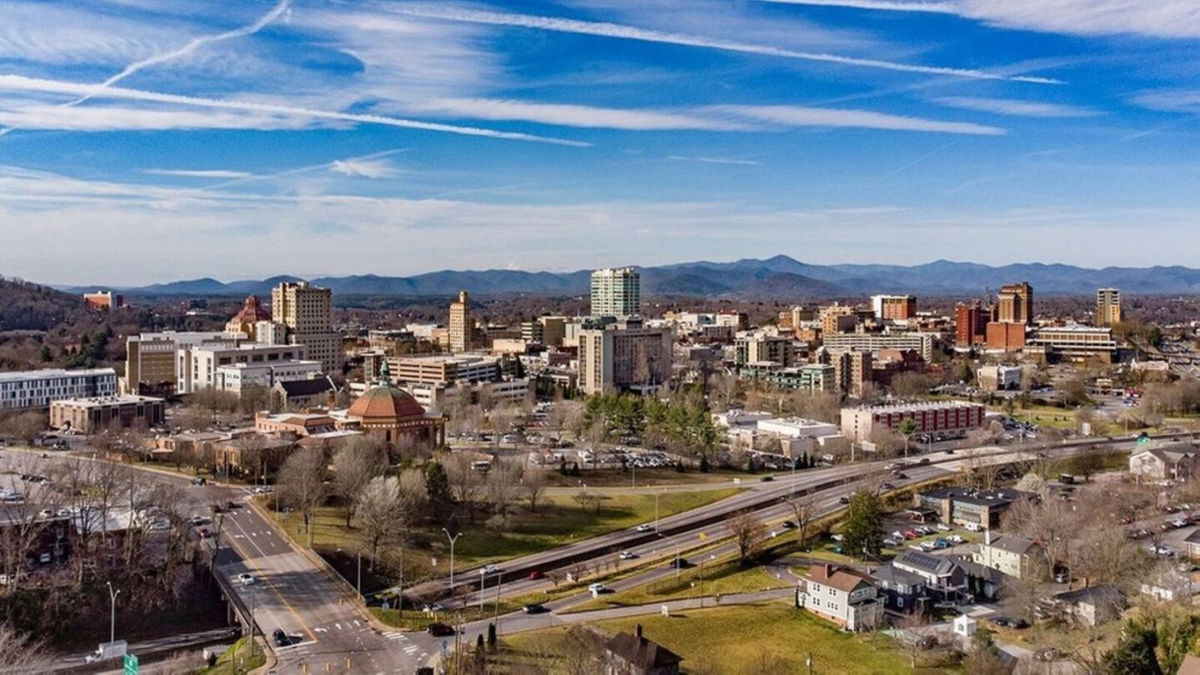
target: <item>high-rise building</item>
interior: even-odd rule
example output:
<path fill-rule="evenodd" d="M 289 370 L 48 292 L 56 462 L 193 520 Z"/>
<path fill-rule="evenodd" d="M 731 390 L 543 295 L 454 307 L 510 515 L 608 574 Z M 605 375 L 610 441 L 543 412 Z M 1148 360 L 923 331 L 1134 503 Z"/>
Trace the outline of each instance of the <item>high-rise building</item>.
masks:
<path fill-rule="evenodd" d="M 1031 285 L 1027 282 L 1005 285 L 1000 289 L 997 306 L 998 310 L 997 321 L 1004 323 L 1017 323 L 1029 325 L 1033 324 L 1033 293 Z"/>
<path fill-rule="evenodd" d="M 852 331 L 857 323 L 857 318 L 853 307 L 837 304 L 820 307 L 819 314 L 823 334 L 828 335 Z"/>
<path fill-rule="evenodd" d="M 777 367 L 785 368 L 792 365 L 795 358 L 793 341 L 790 337 L 769 335 L 759 332 L 738 336 L 735 341 L 735 365 L 739 366 L 772 364 Z"/>
<path fill-rule="evenodd" d="M 1094 323 L 1098 326 L 1111 326 L 1123 320 L 1123 315 L 1120 291 L 1114 288 L 1102 288 L 1097 291 L 1097 306 Z"/>
<path fill-rule="evenodd" d="M 990 320 L 990 310 L 983 307 L 979 301 L 975 300 L 970 304 L 958 303 L 955 307 L 955 323 L 956 347 L 965 348 L 986 343 L 987 337 L 987 325 Z"/>
<path fill-rule="evenodd" d="M 294 344 L 303 344 L 306 348 L 307 358 L 321 362 L 323 371 L 329 373 L 339 369 L 341 360 L 341 337 L 332 330 L 332 294 L 330 289 L 313 286 L 304 281 L 296 282 L 283 282 L 272 290 L 272 321 L 286 326 L 290 342 Z"/>
<path fill-rule="evenodd" d="M 596 394 L 608 391 L 651 391 L 669 382 L 673 359 L 673 331 L 668 328 L 611 328 L 580 330 L 578 352 L 580 389 L 587 394 Z"/>
<path fill-rule="evenodd" d="M 873 380 L 873 358 L 871 352 L 850 350 L 829 351 L 829 358 L 834 370 L 834 380 L 839 390 L 852 397 L 862 397 L 867 384 Z"/>
<path fill-rule="evenodd" d="M 916 297 L 912 295 L 876 295 L 871 297 L 873 313 L 877 320 L 905 321 L 916 316 Z"/>
<path fill-rule="evenodd" d="M 451 303 L 449 309 L 448 334 L 449 348 L 452 353 L 470 351 L 474 346 L 474 333 L 475 325 L 470 306 L 469 295 L 467 291 L 460 291 L 457 300 Z"/>
<path fill-rule="evenodd" d="M 591 314 L 595 316 L 609 316 L 622 317 L 640 315 L 640 274 L 635 268 L 608 268 L 595 270 L 591 276 Z"/>

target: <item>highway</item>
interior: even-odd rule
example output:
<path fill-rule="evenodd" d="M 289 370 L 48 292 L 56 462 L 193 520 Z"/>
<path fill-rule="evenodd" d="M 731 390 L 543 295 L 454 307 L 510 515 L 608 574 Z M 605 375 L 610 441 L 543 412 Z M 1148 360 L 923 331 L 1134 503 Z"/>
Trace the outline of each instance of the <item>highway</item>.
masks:
<path fill-rule="evenodd" d="M 360 607 L 347 584 L 333 577 L 306 552 L 298 550 L 257 505 L 252 504 L 246 489 L 219 485 L 191 487 L 187 477 L 143 469 L 149 479 L 188 486 L 187 496 L 198 509 L 218 499 L 231 499 L 242 504 L 228 513 L 222 527 L 216 573 L 228 581 L 245 607 L 253 607 L 255 621 L 277 654 L 279 672 L 328 672 L 413 673 L 416 666 L 436 661 L 454 641 L 377 627 Z M 609 584 L 617 593 L 675 572 L 666 563 L 676 552 L 708 545 L 704 555 L 721 557 L 735 551 L 723 522 L 729 514 L 753 508 L 768 526 L 792 517 L 791 507 L 781 500 L 792 494 L 809 492 L 818 518 L 843 508 L 838 499 L 874 477 L 901 485 L 955 473 L 975 461 L 962 449 L 955 454 L 932 453 L 926 466 L 909 459 L 906 480 L 886 475 L 885 466 L 893 460 L 858 463 L 780 475 L 770 483 L 751 483 L 743 493 L 695 510 L 660 519 L 657 532 L 618 531 L 505 563 L 503 598 L 548 590 L 550 581 L 528 579 L 529 570 L 547 571 L 580 562 L 593 563 L 626 549 L 654 562 L 646 569 Z M 1132 437 L 1120 439 L 1084 439 L 1052 445 L 1030 444 L 993 449 L 992 456 L 997 460 L 1031 457 L 1034 450 L 1063 455 L 1088 444 L 1129 445 Z M 553 613 L 545 618 L 514 621 L 518 614 L 500 618 L 502 633 L 555 624 Z M 552 609 L 566 609 L 591 597 L 582 593 L 547 604 Z M 477 570 L 456 570 L 456 578 L 473 587 L 480 577 Z M 288 634 L 293 643 L 279 648 L 269 638 L 276 627 Z M 19 453 L 25 462 L 40 452 L 0 450 L 0 458 Z M 484 602 L 495 600 L 494 576 L 489 576 Z M 242 573 L 250 573 L 256 581 L 243 587 L 236 579 Z M 474 591 L 459 602 L 473 604 L 480 600 Z"/>
<path fill-rule="evenodd" d="M 250 500 L 247 489 L 222 485 L 192 486 L 188 477 L 135 466 L 146 480 L 186 487 L 185 498 L 193 513 L 204 513 L 210 503 L 233 500 L 240 506 L 227 512 L 221 528 L 216 573 L 226 579 L 244 606 L 253 609 L 255 622 L 278 658 L 277 670 L 282 673 L 309 672 L 413 673 L 418 664 L 430 659 L 432 644 L 409 645 L 376 628 L 349 592 L 311 559 L 292 545 Z M 64 455 L 24 449 L 2 449 L 0 459 L 5 465 L 27 467 L 32 462 L 49 473 L 49 464 L 65 460 Z M 270 637 L 277 627 L 287 633 L 293 644 L 279 648 Z M 236 578 L 244 572 L 253 575 L 255 582 L 244 586 Z M 69 656 L 64 662 L 79 659 Z"/>

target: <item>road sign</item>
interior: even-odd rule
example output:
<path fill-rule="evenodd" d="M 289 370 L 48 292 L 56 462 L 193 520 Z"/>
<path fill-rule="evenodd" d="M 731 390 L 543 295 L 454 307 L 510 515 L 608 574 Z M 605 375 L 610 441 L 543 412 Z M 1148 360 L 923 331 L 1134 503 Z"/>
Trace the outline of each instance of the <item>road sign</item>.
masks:
<path fill-rule="evenodd" d="M 132 654 L 126 654 L 123 661 L 124 671 L 124 675 L 137 675 L 139 671 L 139 660 L 137 656 Z"/>

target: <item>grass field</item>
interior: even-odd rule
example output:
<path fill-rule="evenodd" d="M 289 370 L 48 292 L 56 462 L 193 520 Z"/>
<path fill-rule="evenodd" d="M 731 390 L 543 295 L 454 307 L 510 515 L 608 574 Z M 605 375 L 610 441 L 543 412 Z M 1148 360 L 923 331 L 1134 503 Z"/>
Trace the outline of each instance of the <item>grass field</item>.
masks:
<path fill-rule="evenodd" d="M 814 674 L 884 674 L 909 672 L 907 657 L 890 649 L 888 638 L 844 633 L 802 611 L 780 604 L 771 604 L 688 611 L 668 617 L 651 615 L 596 622 L 596 627 L 610 634 L 633 631 L 636 624 L 643 624 L 645 636 L 684 657 L 683 671 L 740 675 L 767 671 L 766 664 L 772 664 L 771 672 L 806 673 L 806 658 L 811 654 Z M 503 665 L 496 672 L 514 672 L 516 664 L 536 652 L 552 649 L 555 639 L 562 641 L 563 628 L 505 637 L 507 667 Z"/>
<path fill-rule="evenodd" d="M 253 651 L 253 657 L 251 653 L 250 637 L 243 637 L 236 642 L 220 655 L 215 666 L 198 671 L 203 675 L 237 675 L 249 672 L 265 664 L 265 654 L 262 646 L 257 646 Z"/>
<path fill-rule="evenodd" d="M 564 476 L 557 471 L 546 471 L 547 484 L 554 487 L 576 487 L 583 483 L 593 487 L 612 487 L 649 486 L 715 483 L 728 483 L 738 477 L 747 483 L 756 479 L 756 475 L 741 471 L 713 470 L 709 472 L 702 472 L 692 469 L 682 472 L 667 468 L 636 469 L 636 474 L 616 469 L 585 470 L 582 476 Z"/>
<path fill-rule="evenodd" d="M 460 525 L 462 535 L 455 545 L 455 569 L 539 552 L 612 531 L 630 528 L 642 523 L 654 521 L 655 501 L 654 495 L 634 494 L 601 495 L 598 507 L 585 510 L 571 497 L 563 495 L 548 496 L 539 503 L 537 512 L 530 512 L 525 504 L 517 505 L 506 527 L 498 531 L 485 528 L 482 517 L 474 526 L 465 518 Z M 330 550 L 341 548 L 348 551 L 358 550 L 359 542 L 356 531 L 345 526 L 344 511 L 337 507 L 325 507 L 316 512 L 313 536 L 314 548 Z M 422 573 L 448 574 L 449 568 L 449 545 L 440 528 L 431 528 L 422 534 L 425 545 L 417 551 L 408 551 L 409 581 L 419 578 Z M 658 517 L 664 517 L 703 506 L 737 494 L 738 488 L 662 494 L 658 501 Z M 293 540 L 305 544 L 306 539 L 300 518 L 294 514 L 276 514 Z"/>
<path fill-rule="evenodd" d="M 628 590 L 602 596 L 571 608 L 571 612 L 585 611 L 615 607 L 650 604 L 664 601 L 696 597 L 702 592 L 707 596 L 759 591 L 777 588 L 790 587 L 791 583 L 780 579 L 763 567 L 743 568 L 734 560 L 704 566 L 702 585 L 700 567 L 695 567 L 680 571 L 678 576 L 672 576 Z"/>

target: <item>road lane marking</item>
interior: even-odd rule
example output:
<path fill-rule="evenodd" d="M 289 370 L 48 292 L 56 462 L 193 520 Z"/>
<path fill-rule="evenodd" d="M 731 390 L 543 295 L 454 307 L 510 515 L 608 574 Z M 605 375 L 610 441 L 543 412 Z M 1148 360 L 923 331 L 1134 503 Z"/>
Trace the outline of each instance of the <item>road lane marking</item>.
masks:
<path fill-rule="evenodd" d="M 299 614 L 283 594 L 268 577 L 263 576 L 263 581 L 276 595 L 292 615 L 297 622 L 308 635 L 312 642 L 316 642 L 316 637 L 305 621 L 302 620 Z M 230 540 L 233 547 L 243 559 L 243 564 L 248 568 L 257 571 L 262 571 L 250 566 L 250 559 L 241 548 L 236 541 Z M 240 530 L 241 526 L 235 521 L 233 521 L 234 526 Z M 259 549 L 260 554 L 264 557 L 267 556 Z M 249 542 L 253 545 L 253 541 Z"/>

